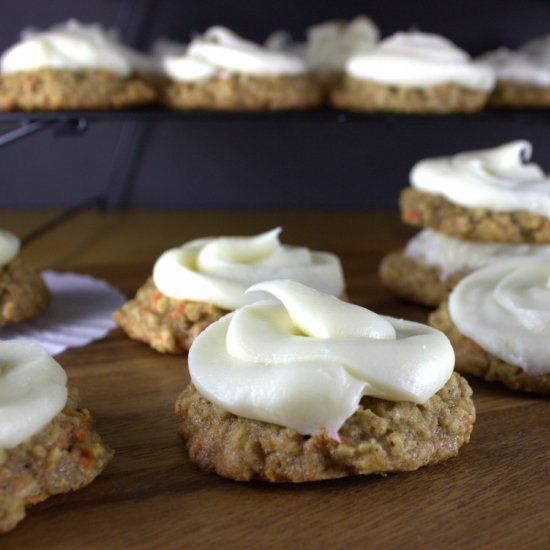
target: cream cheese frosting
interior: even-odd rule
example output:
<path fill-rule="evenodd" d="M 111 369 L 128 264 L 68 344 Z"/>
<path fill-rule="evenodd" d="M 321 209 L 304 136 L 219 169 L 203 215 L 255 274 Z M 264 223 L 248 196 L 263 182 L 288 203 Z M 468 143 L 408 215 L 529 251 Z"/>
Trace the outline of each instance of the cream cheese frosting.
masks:
<path fill-rule="evenodd" d="M 425 265 L 439 268 L 441 272 L 441 279 L 444 280 L 456 273 L 478 269 L 502 259 L 508 259 L 516 257 L 527 258 L 540 256 L 550 258 L 550 245 L 526 244 L 519 245 L 504 243 L 491 243 L 470 241 L 451 237 L 430 229 L 424 229 L 408 242 L 404 252 L 405 256 L 420 262 Z"/>
<path fill-rule="evenodd" d="M 152 61 L 148 57 L 122 44 L 119 40 L 116 32 L 103 29 L 99 24 L 83 24 L 75 20 L 69 20 L 68 22 L 55 25 L 44 31 L 29 29 L 24 30 L 21 35 L 21 40 L 3 53 L 0 59 L 0 71 L 5 74 L 44 68 L 75 71 L 101 69 L 111 71 L 123 78 L 135 71 L 149 72 L 152 68 Z"/>
<path fill-rule="evenodd" d="M 506 212 L 522 210 L 550 218 L 550 179 L 537 164 L 529 162 L 532 154 L 532 146 L 528 141 L 518 140 L 494 148 L 461 153 L 450 157 L 443 157 L 422 160 L 413 167 L 410 176 L 411 186 L 426 192 L 443 196 L 452 203 L 469 208 L 485 208 L 489 210 Z"/>
<path fill-rule="evenodd" d="M 287 76 L 304 74 L 307 70 L 307 66 L 304 60 L 291 52 L 272 49 L 244 39 L 225 27 L 215 26 L 209 29 L 202 35 L 198 36 L 184 49 L 170 51 L 157 49 L 155 53 L 164 72 L 172 79 L 178 81 L 193 81 L 206 79 L 229 73 L 234 73 L 258 76 Z"/>
<path fill-rule="evenodd" d="M 312 69 L 319 72 L 344 71 L 346 62 L 352 55 L 372 49 L 380 38 L 380 33 L 378 28 L 371 19 L 366 16 L 358 16 L 349 22 L 336 20 L 326 22 L 310 27 L 307 31 L 307 43 L 306 56 L 308 64 Z"/>
<path fill-rule="evenodd" d="M 372 51 L 362 52 L 351 57 L 346 64 L 346 72 L 353 77 L 362 80 L 370 80 L 392 86 L 409 87 L 428 87 L 450 83 L 469 89 L 481 91 L 489 91 L 494 87 L 495 79 L 492 69 L 484 65 L 473 62 L 467 53 L 442 36 L 418 32 L 398 32 L 383 40 Z"/>
<path fill-rule="evenodd" d="M 0 268 L 12 261 L 18 253 L 20 248 L 20 241 L 15 235 L 8 231 L 0 229 Z"/>
<path fill-rule="evenodd" d="M 276 278 L 286 278 L 298 281 L 333 295 L 341 295 L 344 289 L 344 276 L 339 259 L 333 254 L 308 250 L 308 248 L 284 245 L 279 241 L 280 227 L 252 237 L 226 237 L 198 239 L 167 251 L 157 260 L 153 270 L 154 283 L 163 294 L 179 300 L 191 300 L 214 304 L 221 308 L 231 310 L 254 301 L 257 297 L 245 294 L 246 289 L 252 284 Z"/>
<path fill-rule="evenodd" d="M 515 260 L 504 260 L 474 272 L 462 280 L 455 288 L 449 297 L 449 309 L 452 320 L 460 332 L 471 339 L 488 352 L 506 362 L 521 367 L 525 372 L 537 375 L 550 372 L 550 259 Z"/>
<path fill-rule="evenodd" d="M 303 434 L 317 434 L 325 431 L 337 440 L 340 427 L 357 409 L 362 396 L 366 395 L 396 401 L 425 402 L 444 386 L 453 372 L 454 353 L 449 341 L 441 332 L 421 324 L 377 315 L 373 312 L 322 293 L 294 281 L 278 280 L 253 285 L 248 292 L 268 293 L 278 300 L 267 300 L 248 305 L 210 325 L 194 342 L 189 353 L 189 370 L 193 384 L 202 395 L 215 404 L 236 415 L 292 428 Z"/>
<path fill-rule="evenodd" d="M 10 449 L 15 447 L 40 431 L 64 408 L 67 400 L 67 378 L 63 368 L 36 343 L 26 340 L 0 340 L 0 448 Z"/>

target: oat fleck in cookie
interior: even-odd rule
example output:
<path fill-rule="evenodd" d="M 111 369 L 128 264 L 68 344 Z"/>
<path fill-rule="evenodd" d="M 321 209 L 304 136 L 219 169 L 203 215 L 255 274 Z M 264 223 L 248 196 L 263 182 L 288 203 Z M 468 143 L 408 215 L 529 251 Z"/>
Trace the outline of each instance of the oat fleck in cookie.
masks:
<path fill-rule="evenodd" d="M 306 62 L 293 52 L 275 49 L 245 40 L 227 28 L 217 26 L 209 29 L 202 35 L 194 38 L 189 45 L 160 42 L 152 50 L 167 79 L 159 87 L 160 100 L 165 106 L 175 109 L 238 110 L 271 110 L 304 109 L 318 106 L 321 101 L 321 90 L 317 81 L 309 72 Z"/>
<path fill-rule="evenodd" d="M 36 316 L 44 311 L 49 304 L 51 296 L 49 291 L 38 273 L 24 262 L 18 255 L 20 247 L 20 241 L 16 236 L 5 230 L 0 230 L 0 326 L 17 323 Z"/>
<path fill-rule="evenodd" d="M 0 446 L 0 533 L 4 533 L 14 528 L 25 516 L 25 508 L 51 496 L 78 489 L 90 483 L 104 469 L 113 452 L 103 444 L 98 434 L 92 430 L 92 420 L 88 411 L 80 406 L 78 392 L 74 389 L 67 390 L 67 377 L 62 367 L 37 344 L 30 341 L 2 341 L 0 345 Z"/>
<path fill-rule="evenodd" d="M 533 258 L 526 259 L 502 260 L 469 275 L 458 284 L 449 297 L 430 317 L 429 324 L 446 333 L 453 345 L 456 355 L 456 369 L 463 373 L 482 377 L 491 382 L 496 381 L 504 384 L 512 389 L 545 394 L 550 394 L 550 355 L 548 343 L 550 339 L 550 259 Z"/>
<path fill-rule="evenodd" d="M 97 24 L 82 24 L 74 19 L 42 31 L 27 29 L 22 32 L 21 40 L 3 53 L 0 59 L 0 111 L 22 110 L 26 111 L 43 110 L 98 110 L 117 109 L 144 105 L 156 100 L 156 91 L 143 80 L 139 73 L 147 74 L 154 71 L 154 64 L 148 57 L 122 44 L 115 31 L 107 31 Z"/>
<path fill-rule="evenodd" d="M 115 322 L 132 338 L 146 342 L 155 349 L 164 353 L 186 353 L 194 339 L 210 324 L 232 310 L 252 301 L 253 297 L 245 295 L 245 291 L 251 284 L 272 279 L 284 277 L 303 282 L 318 289 L 334 295 L 344 295 L 345 283 L 340 260 L 332 253 L 313 251 L 304 247 L 291 246 L 282 244 L 279 239 L 280 227 L 252 237 L 225 237 L 197 239 L 163 253 L 155 264 L 152 276 L 138 291 L 135 297 L 114 313 Z"/>
<path fill-rule="evenodd" d="M 188 356 L 192 382 L 178 398 L 176 412 L 180 418 L 180 434 L 185 441 L 191 460 L 205 470 L 240 481 L 259 479 L 274 482 L 306 482 L 355 475 L 414 470 L 455 456 L 461 446 L 469 441 L 475 416 L 470 387 L 460 375 L 453 374 L 454 356 L 449 340 L 440 332 L 420 324 L 382 316 L 292 281 L 278 280 L 255 285 L 249 291 L 272 294 L 272 299 L 248 305 L 214 323 L 194 343 Z"/>
<path fill-rule="evenodd" d="M 378 111 L 412 113 L 443 113 L 479 111 L 483 108 L 495 81 L 494 73 L 491 68 L 473 62 L 467 53 L 442 36 L 418 32 L 399 32 L 381 41 L 374 49 L 359 52 L 348 59 L 345 76 L 331 93 L 331 104 L 337 107 L 366 111 Z"/>

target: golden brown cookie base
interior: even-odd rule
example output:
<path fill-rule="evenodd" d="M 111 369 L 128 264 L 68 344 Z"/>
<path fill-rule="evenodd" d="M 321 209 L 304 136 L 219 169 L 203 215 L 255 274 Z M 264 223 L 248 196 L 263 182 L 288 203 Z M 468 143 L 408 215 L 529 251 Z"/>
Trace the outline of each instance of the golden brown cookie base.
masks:
<path fill-rule="evenodd" d="M 0 75 L 0 111 L 27 111 L 42 110 L 46 111 L 65 110 L 108 110 L 140 106 L 155 102 L 157 92 L 138 77 L 122 78 L 112 72 L 103 70 L 72 71 L 64 70 L 41 69 L 33 71 L 24 71 L 12 74 Z"/>
<path fill-rule="evenodd" d="M 484 350 L 472 340 L 461 334 L 453 322 L 450 316 L 447 302 L 443 302 L 429 317 L 429 324 L 435 328 L 445 333 L 452 343 L 456 358 L 455 368 L 462 373 L 480 377 L 490 382 L 499 382 L 514 390 L 546 394 L 550 394 L 550 374 L 537 375 L 526 373 L 519 367 L 500 360 Z"/>
<path fill-rule="evenodd" d="M 120 309 L 114 312 L 113 316 L 116 323 L 127 333 L 129 337 L 147 343 L 159 352 L 173 354 L 182 354 L 187 352 L 195 338 L 209 325 L 228 312 L 210 304 L 185 300 L 177 300 L 163 295 L 155 286 L 153 281 L 150 277 L 138 291 L 135 298 L 129 301 Z"/>
<path fill-rule="evenodd" d="M 25 516 L 25 507 L 39 502 L 53 495 L 67 492 L 78 489 L 92 482 L 104 468 L 113 455 L 112 450 L 103 444 L 99 435 L 91 429 L 93 421 L 86 409 L 82 409 L 78 402 L 78 392 L 71 388 L 67 405 L 51 422 L 36 435 L 12 449 L 0 449 L 0 533 L 4 533 L 14 528 Z"/>
<path fill-rule="evenodd" d="M 185 110 L 201 110 L 255 111 L 268 110 L 307 109 L 319 106 L 322 100 L 322 94 L 320 86 L 314 78 L 308 75 L 300 76 L 260 77 L 241 75 L 230 75 L 203 81 L 191 82 L 169 82 L 159 91 L 162 104 L 169 108 Z"/>
<path fill-rule="evenodd" d="M 466 273 L 455 274 L 445 279 L 441 278 L 441 270 L 436 267 L 431 267 L 406 256 L 401 251 L 389 254 L 383 258 L 379 266 L 379 275 L 383 284 L 397 296 L 427 306 L 437 306 L 448 297 L 449 293 L 463 277 Z"/>
<path fill-rule="evenodd" d="M 456 205 L 448 201 L 444 197 L 424 192 L 409 186 L 401 192 L 399 202 L 402 218 L 404 222 L 417 227 L 429 227 L 447 235 L 474 241 L 495 242 L 501 242 L 517 244 L 531 243 L 550 244 L 550 219 L 525 211 L 503 212 L 495 212 L 481 208 L 467 208 Z"/>
<path fill-rule="evenodd" d="M 259 479 L 274 482 L 305 482 L 350 476 L 415 470 L 422 466 L 442 461 L 456 455 L 460 447 L 469 441 L 475 416 L 475 408 L 470 396 L 472 392 L 465 379 L 454 373 L 445 386 L 422 406 L 404 402 L 399 403 L 368 397 L 363 397 L 358 411 L 347 420 L 340 430 L 341 441 L 337 442 L 325 435 L 311 437 L 302 435 L 292 429 L 236 416 L 213 404 L 201 396 L 190 384 L 177 399 L 176 412 L 181 419 L 180 436 L 185 440 L 190 459 L 203 469 L 240 481 Z"/>
<path fill-rule="evenodd" d="M 334 107 L 346 109 L 374 112 L 425 113 L 441 114 L 452 113 L 465 113 L 478 111 L 484 108 L 488 96 L 487 92 L 474 91 L 452 84 L 447 84 L 423 88 L 410 88 L 391 86 L 367 80 L 360 80 L 346 75 L 334 89 L 330 95 L 330 102 Z"/>
<path fill-rule="evenodd" d="M 550 107 L 550 87 L 540 87 L 523 84 L 510 81 L 498 81 L 495 88 L 489 97 L 488 106 L 498 108 L 546 108 Z"/>
<path fill-rule="evenodd" d="M 49 304 L 51 297 L 49 291 L 38 273 L 19 258 L 16 258 L 0 269 L 0 326 L 16 323 L 33 317 L 43 312 Z"/>

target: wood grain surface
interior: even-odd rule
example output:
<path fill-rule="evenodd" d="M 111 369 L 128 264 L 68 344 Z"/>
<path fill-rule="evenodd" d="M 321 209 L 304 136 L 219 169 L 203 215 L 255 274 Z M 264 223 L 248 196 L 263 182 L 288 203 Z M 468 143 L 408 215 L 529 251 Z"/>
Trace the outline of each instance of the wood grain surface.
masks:
<path fill-rule="evenodd" d="M 91 485 L 75 493 L 54 497 L 29 509 L 28 516 L 13 532 L 0 538 L 1 550 L 29 548 L 315 548 L 499 548 L 530 549 L 550 547 L 550 402 L 547 398 L 512 392 L 500 386 L 471 379 L 478 415 L 471 441 L 455 459 L 414 472 L 304 484 L 238 483 L 199 471 L 188 459 L 176 432 L 173 402 L 188 380 L 186 358 L 161 355 L 115 330 L 106 338 L 83 348 L 69 350 L 58 357 L 97 422 L 96 428 L 117 453 L 105 472 Z M 190 238 L 212 234 L 248 233 L 283 224 L 285 242 L 332 250 L 342 257 L 351 300 L 380 312 L 425 321 L 429 310 L 395 300 L 380 285 L 376 276 L 377 263 L 386 251 L 401 246 L 411 232 L 400 224 L 394 212 L 272 212 L 129 212 L 85 215 L 52 232 L 23 252 L 36 266 L 89 273 L 107 280 L 131 296 L 149 273 L 155 257 L 161 250 Z M 0 225 L 22 234 L 50 216 L 50 212 L 0 212 Z"/>

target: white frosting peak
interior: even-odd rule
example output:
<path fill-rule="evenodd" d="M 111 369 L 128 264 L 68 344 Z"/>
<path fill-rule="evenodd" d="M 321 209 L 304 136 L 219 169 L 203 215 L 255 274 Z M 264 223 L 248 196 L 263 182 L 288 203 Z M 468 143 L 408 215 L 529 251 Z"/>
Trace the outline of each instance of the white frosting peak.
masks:
<path fill-rule="evenodd" d="M 207 30 L 204 34 L 193 39 L 184 51 L 181 46 L 179 52 L 174 48 L 170 51 L 159 49 L 155 52 L 166 74 L 175 80 L 190 81 L 214 77 L 224 73 L 237 73 L 261 76 L 296 75 L 305 73 L 307 69 L 305 61 L 298 56 L 290 52 L 268 48 L 242 38 L 229 29 L 219 26 L 214 26 Z"/>
<path fill-rule="evenodd" d="M 351 22 L 341 21 L 328 21 L 318 25 L 310 27 L 307 31 L 308 43 L 306 53 L 308 64 L 311 68 L 319 72 L 336 71 L 343 71 L 347 61 L 352 55 L 362 52 L 371 50 L 379 40 L 380 34 L 379 30 L 370 18 L 363 16 L 357 16 Z"/>
<path fill-rule="evenodd" d="M 550 288 L 549 284 L 550 272 L 550 259 L 502 260 L 471 274 L 461 281 L 449 296 L 449 309 L 451 317 L 460 332 L 471 339 L 491 354 L 532 374 L 550 373 Z"/>
<path fill-rule="evenodd" d="M 144 55 L 121 44 L 115 31 L 107 31 L 97 24 L 82 24 L 75 20 L 69 20 L 68 22 L 56 25 L 45 31 L 27 29 L 22 32 L 21 40 L 3 53 L 0 62 L 1 73 L 8 73 L 45 68 L 76 71 L 98 69 L 109 70 L 121 76 L 127 76 L 135 70 L 150 71 L 152 62 Z"/>
<path fill-rule="evenodd" d="M 279 240 L 280 227 L 252 237 L 225 237 L 198 239 L 185 244 L 181 247 L 172 249 L 162 254 L 154 266 L 153 275 L 155 284 L 162 293 L 176 299 L 184 299 L 212 303 L 222 308 L 231 310 L 256 300 L 256 296 L 245 294 L 246 289 L 252 284 L 276 278 L 286 278 L 298 281 L 333 295 L 340 295 L 344 289 L 343 272 L 338 258 L 330 253 L 312 251 L 307 248 L 284 245 Z"/>
<path fill-rule="evenodd" d="M 370 80 L 393 86 L 414 87 L 426 87 L 449 83 L 456 84 L 468 89 L 488 91 L 494 87 L 495 77 L 491 68 L 473 62 L 467 53 L 442 36 L 417 32 L 399 32 L 381 41 L 373 50 L 353 55 L 347 62 L 346 69 L 349 74 L 357 79 Z"/>
<path fill-rule="evenodd" d="M 518 244 L 478 242 L 455 238 L 429 229 L 424 229 L 409 241 L 405 249 L 405 255 L 421 263 L 441 270 L 441 279 L 444 280 L 457 273 L 471 271 L 493 263 L 498 260 L 519 257 L 527 258 L 537 256 L 550 258 L 550 245 L 532 244 Z"/>
<path fill-rule="evenodd" d="M 32 341 L 18 340 L 0 341 L 0 448 L 10 449 L 15 447 L 40 431 L 63 409 L 67 401 L 66 374 L 60 365 L 40 346 Z"/>
<path fill-rule="evenodd" d="M 12 261 L 18 253 L 20 248 L 20 240 L 13 234 L 9 231 L 0 229 L 0 268 Z"/>
<path fill-rule="evenodd" d="M 414 166 L 411 172 L 410 179 L 413 186 L 423 191 L 444 196 L 449 201 L 459 205 L 471 208 L 484 208 L 494 211 L 507 211 L 526 210 L 542 216 L 550 217 L 550 179 L 538 165 L 529 162 L 532 152 L 532 145 L 528 141 L 519 140 L 490 149 L 461 153 L 451 157 L 445 157 L 422 160 Z"/>
<path fill-rule="evenodd" d="M 304 434 L 317 434 L 324 430 L 333 438 L 338 439 L 338 431 L 347 418 L 355 412 L 363 395 L 398 401 L 425 402 L 447 382 L 453 371 L 454 354 L 448 339 L 440 332 L 420 324 L 377 315 L 370 311 L 323 294 L 294 281 L 278 280 L 255 285 L 249 291 L 270 293 L 283 303 L 267 300 L 248 305 L 212 324 L 196 339 L 189 353 L 189 368 L 192 380 L 199 392 L 212 402 L 236 415 L 290 427 Z"/>

